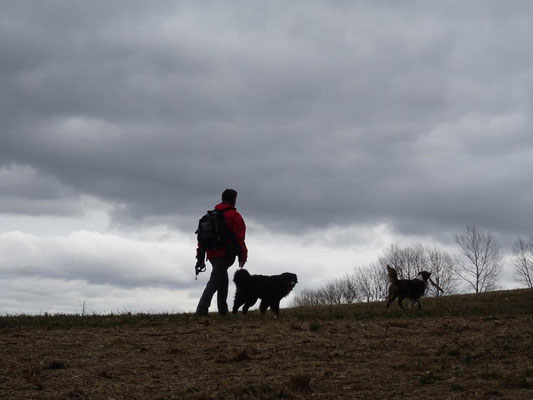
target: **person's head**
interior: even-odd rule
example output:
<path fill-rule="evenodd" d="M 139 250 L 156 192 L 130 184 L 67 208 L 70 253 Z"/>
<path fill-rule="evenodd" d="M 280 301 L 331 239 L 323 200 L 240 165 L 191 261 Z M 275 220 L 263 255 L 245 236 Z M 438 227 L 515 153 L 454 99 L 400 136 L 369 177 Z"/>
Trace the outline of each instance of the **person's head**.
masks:
<path fill-rule="evenodd" d="M 236 203 L 237 193 L 238 192 L 232 189 L 226 189 L 222 194 L 222 202 L 230 204 L 234 206 Z"/>

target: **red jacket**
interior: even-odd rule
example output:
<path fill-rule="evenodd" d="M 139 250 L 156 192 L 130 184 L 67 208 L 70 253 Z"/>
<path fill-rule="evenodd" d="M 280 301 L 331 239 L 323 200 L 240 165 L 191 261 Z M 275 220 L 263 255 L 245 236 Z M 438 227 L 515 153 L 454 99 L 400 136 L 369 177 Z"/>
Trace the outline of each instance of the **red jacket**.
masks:
<path fill-rule="evenodd" d="M 236 242 L 240 250 L 238 255 L 239 261 L 247 262 L 247 248 L 245 242 L 245 237 L 246 227 L 243 219 L 239 212 L 235 208 L 235 207 L 227 203 L 221 203 L 215 206 L 215 210 L 228 210 L 223 213 L 228 228 L 234 233 Z M 208 260 L 215 258 L 222 258 L 228 256 L 227 251 L 225 246 L 206 250 Z M 197 259 L 202 259 L 203 255 L 202 254 L 205 250 L 198 245 L 197 252 Z"/>

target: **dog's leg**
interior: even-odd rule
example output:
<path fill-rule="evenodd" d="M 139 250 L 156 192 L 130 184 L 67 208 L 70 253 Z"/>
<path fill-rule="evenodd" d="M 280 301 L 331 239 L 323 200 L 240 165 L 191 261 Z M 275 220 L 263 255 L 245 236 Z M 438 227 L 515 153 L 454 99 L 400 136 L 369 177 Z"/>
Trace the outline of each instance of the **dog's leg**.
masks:
<path fill-rule="evenodd" d="M 394 300 L 395 298 L 396 297 L 392 297 L 388 299 L 386 307 L 386 310 L 388 313 L 390 306 Z"/>
<path fill-rule="evenodd" d="M 266 311 L 270 305 L 269 301 L 266 299 L 262 299 L 261 303 L 260 304 L 260 312 L 263 316 L 266 312 Z"/>
<path fill-rule="evenodd" d="M 235 295 L 234 303 L 232 312 L 235 313 L 237 313 L 239 308 L 243 305 L 244 305 L 246 301 L 242 295 L 240 294 L 242 293 L 237 292 Z"/>
<path fill-rule="evenodd" d="M 421 304 L 420 299 L 417 300 L 418 308 L 421 309 L 422 308 Z"/>
<path fill-rule="evenodd" d="M 279 314 L 280 299 L 278 300 L 276 299 L 272 301 L 271 307 L 271 311 L 277 315 Z"/>
<path fill-rule="evenodd" d="M 387 301 L 386 310 L 388 313 L 390 306 L 396 297 L 392 286 L 390 286 L 389 289 L 387 297 Z"/>
<path fill-rule="evenodd" d="M 403 310 L 404 308 L 402 304 L 402 302 L 405 297 L 398 297 L 398 303 L 401 309 Z"/>
<path fill-rule="evenodd" d="M 258 298 L 257 297 L 255 298 L 248 298 L 245 303 L 243 307 L 243 313 L 246 314 L 247 314 L 249 308 L 253 306 L 256 302 Z"/>

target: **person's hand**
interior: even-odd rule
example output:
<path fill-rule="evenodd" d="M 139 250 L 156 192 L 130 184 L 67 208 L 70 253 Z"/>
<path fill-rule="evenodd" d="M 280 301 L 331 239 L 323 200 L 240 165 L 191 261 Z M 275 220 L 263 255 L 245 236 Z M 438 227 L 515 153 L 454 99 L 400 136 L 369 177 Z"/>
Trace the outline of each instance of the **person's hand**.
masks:
<path fill-rule="evenodd" d="M 205 261 L 203 260 L 198 260 L 195 266 L 195 271 L 198 276 L 198 273 L 203 272 L 206 270 Z"/>
<path fill-rule="evenodd" d="M 244 267 L 245 263 L 245 261 L 239 260 L 239 268 L 243 269 L 242 268 Z"/>

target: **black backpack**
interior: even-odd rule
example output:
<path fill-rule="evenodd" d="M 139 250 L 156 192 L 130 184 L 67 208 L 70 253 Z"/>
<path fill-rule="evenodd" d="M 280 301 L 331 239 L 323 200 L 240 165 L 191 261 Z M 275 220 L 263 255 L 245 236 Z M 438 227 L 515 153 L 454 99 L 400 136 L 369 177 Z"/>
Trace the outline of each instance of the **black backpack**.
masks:
<path fill-rule="evenodd" d="M 196 232 L 199 246 L 205 249 L 212 249 L 222 247 L 228 245 L 228 239 L 235 237 L 228 227 L 225 220 L 224 211 L 233 210 L 233 207 L 225 210 L 212 210 L 207 212 L 199 221 L 198 228 Z"/>

